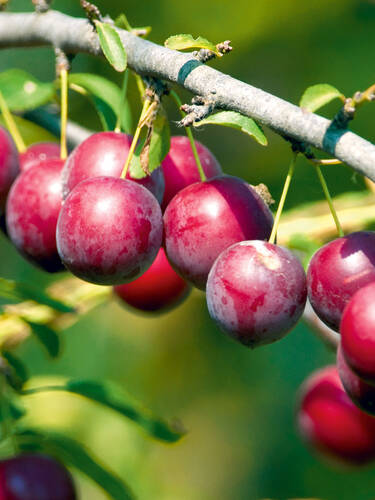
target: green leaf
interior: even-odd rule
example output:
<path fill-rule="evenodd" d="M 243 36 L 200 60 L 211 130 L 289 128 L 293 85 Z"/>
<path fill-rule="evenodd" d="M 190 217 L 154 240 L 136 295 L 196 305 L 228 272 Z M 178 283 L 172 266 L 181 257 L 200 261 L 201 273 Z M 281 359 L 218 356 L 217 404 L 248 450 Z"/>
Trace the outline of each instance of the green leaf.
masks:
<path fill-rule="evenodd" d="M 222 55 L 217 49 L 216 45 L 210 42 L 206 39 L 200 36 L 195 39 L 191 34 L 180 34 L 169 37 L 164 43 L 165 47 L 175 50 L 183 50 L 190 49 L 188 50 L 197 49 L 207 49 L 215 53 L 219 57 Z"/>
<path fill-rule="evenodd" d="M 8 351 L 2 351 L 2 357 L 6 360 L 8 364 L 11 369 L 11 373 L 9 376 L 9 382 L 13 388 L 17 390 L 21 390 L 24 384 L 29 378 L 27 369 L 23 362 L 17 357 Z"/>
<path fill-rule="evenodd" d="M 11 69 L 0 73 L 0 90 L 8 106 L 11 111 L 23 111 L 36 108 L 51 101 L 55 95 L 55 88 L 53 83 L 45 83 L 38 80 L 28 73 L 19 69 Z"/>
<path fill-rule="evenodd" d="M 184 433 L 178 424 L 174 425 L 154 416 L 147 410 L 143 408 L 131 398 L 121 389 L 113 384 L 99 382 L 87 380 L 70 380 L 60 389 L 79 395 L 101 404 L 104 406 L 113 410 L 135 422 L 139 425 L 153 437 L 166 442 L 176 442 L 182 437 Z"/>
<path fill-rule="evenodd" d="M 299 105 L 303 108 L 309 111 L 314 112 L 325 105 L 337 98 L 342 99 L 345 97 L 343 95 L 339 90 L 332 86 L 328 84 L 318 84 L 307 88 L 301 98 Z"/>
<path fill-rule="evenodd" d="M 0 404 L 0 423 L 4 422 L 10 418 L 13 420 L 18 420 L 26 415 L 26 410 L 22 404 L 19 399 L 15 399 L 14 396 L 10 397 L 2 395 L 2 398 Z"/>
<path fill-rule="evenodd" d="M 160 166 L 161 163 L 169 151 L 170 147 L 170 130 L 167 116 L 162 106 L 160 106 L 156 117 L 153 123 L 153 127 L 149 151 L 149 162 L 148 169 L 150 173 Z M 145 138 L 137 147 L 131 162 L 130 165 L 130 171 L 133 178 L 143 178 L 147 175 L 143 169 L 142 169 L 140 156 L 144 145 L 145 145 Z"/>
<path fill-rule="evenodd" d="M 127 55 L 124 47 L 122 43 L 119 35 L 114 27 L 107 23 L 103 23 L 95 20 L 95 24 L 99 39 L 102 50 L 109 63 L 113 66 L 116 71 L 121 72 L 125 71 L 127 64 Z"/>
<path fill-rule="evenodd" d="M 69 83 L 80 87 L 87 91 L 93 98 L 94 105 L 95 105 L 104 127 L 109 130 L 113 130 L 115 125 L 118 111 L 121 107 L 121 98 L 122 100 L 121 90 L 118 86 L 109 80 L 101 76 L 88 73 L 73 73 L 69 75 Z M 123 110 L 121 120 L 122 127 L 125 132 L 130 133 L 132 129 L 132 119 L 131 110 L 127 99 L 123 104 Z"/>
<path fill-rule="evenodd" d="M 132 28 L 125 14 L 123 13 L 121 13 L 115 20 L 115 26 L 121 29 L 128 30 L 126 31 L 131 31 L 132 29 Z"/>
<path fill-rule="evenodd" d="M 130 24 L 126 16 L 123 12 L 115 20 L 115 26 L 121 29 L 127 30 L 128 31 L 139 36 L 146 36 L 151 32 L 152 28 L 151 26 L 135 27 L 134 29 Z"/>
<path fill-rule="evenodd" d="M 0 277 L 0 296 L 14 303 L 31 300 L 50 307 L 57 311 L 65 313 L 74 312 L 73 308 L 59 301 L 52 298 L 40 289 L 36 287 L 33 287 L 28 284 L 5 279 Z"/>
<path fill-rule="evenodd" d="M 22 137 L 27 147 L 28 146 L 36 142 L 57 142 L 57 138 L 53 134 L 49 132 L 45 129 L 38 125 L 28 120 L 15 115 L 13 115 L 13 119 L 14 119 Z M 6 127 L 6 123 L 2 115 L 0 117 L 0 124 Z"/>
<path fill-rule="evenodd" d="M 221 125 L 239 130 L 251 136 L 261 145 L 266 146 L 268 143 L 266 136 L 261 128 L 254 120 L 239 113 L 231 111 L 224 111 L 211 115 L 197 123 L 194 123 L 194 127 L 198 127 L 206 125 Z"/>
<path fill-rule="evenodd" d="M 61 350 L 60 343 L 60 339 L 56 331 L 46 325 L 33 322 L 22 318 L 31 328 L 32 331 L 39 341 L 45 348 L 51 357 L 55 358 L 59 355 Z"/>
<path fill-rule="evenodd" d="M 118 477 L 114 473 L 110 472 L 103 466 L 99 462 L 96 458 L 92 457 L 85 447 L 76 441 L 62 434 L 55 432 L 47 432 L 35 429 L 25 429 L 17 432 L 17 441 L 20 447 L 24 451 L 43 452 L 49 455 L 54 456 L 69 466 L 72 466 L 86 475 L 102 488 L 113 500 L 130 500 L 135 498 L 129 487 Z"/>

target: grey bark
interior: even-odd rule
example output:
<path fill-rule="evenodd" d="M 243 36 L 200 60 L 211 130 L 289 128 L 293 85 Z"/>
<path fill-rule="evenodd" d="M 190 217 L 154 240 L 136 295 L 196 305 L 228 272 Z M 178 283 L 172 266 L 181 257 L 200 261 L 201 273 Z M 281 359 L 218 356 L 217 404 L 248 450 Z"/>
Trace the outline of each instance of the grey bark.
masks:
<path fill-rule="evenodd" d="M 219 108 L 233 110 L 255 119 L 280 134 L 309 144 L 343 161 L 354 169 L 375 181 L 375 146 L 352 132 L 335 128 L 329 120 L 310 112 L 305 111 L 294 105 L 266 92 L 220 72 L 194 59 L 191 54 L 182 53 L 168 49 L 137 37 L 123 30 L 118 30 L 128 55 L 128 65 L 139 74 L 152 76 L 176 83 L 194 94 L 212 98 Z M 84 19 L 70 17 L 54 10 L 43 14 L 31 13 L 0 13 L 0 48 L 28 46 L 42 46 L 49 45 L 60 48 L 67 53 L 83 52 L 95 55 L 102 55 L 97 36 L 89 22 Z"/>

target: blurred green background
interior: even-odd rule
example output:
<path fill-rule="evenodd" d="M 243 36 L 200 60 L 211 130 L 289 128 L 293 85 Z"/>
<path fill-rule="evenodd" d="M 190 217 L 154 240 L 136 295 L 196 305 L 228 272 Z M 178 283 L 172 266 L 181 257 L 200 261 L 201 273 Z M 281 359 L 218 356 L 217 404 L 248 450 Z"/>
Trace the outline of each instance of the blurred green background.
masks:
<path fill-rule="evenodd" d="M 19 351 L 34 375 L 44 381 L 61 376 L 115 380 L 160 416 L 180 418 L 188 430 L 187 436 L 177 445 L 164 445 L 149 439 L 135 425 L 75 397 L 61 394 L 34 395 L 27 400 L 33 424 L 60 428 L 83 441 L 101 460 L 127 481 L 142 500 L 248 500 L 268 498 L 278 499 L 309 497 L 331 500 L 369 500 L 375 498 L 375 476 L 373 468 L 355 471 L 332 468 L 306 449 L 295 431 L 294 412 L 297 389 L 304 378 L 316 368 L 333 361 L 333 357 L 302 323 L 282 342 L 252 352 L 226 338 L 209 319 L 203 294 L 195 291 L 181 308 L 161 317 L 145 318 L 123 309 L 115 301 L 97 308 L 64 333 L 65 347 L 63 356 L 56 362 L 49 361 L 34 340 L 27 341 Z M 234 48 L 232 54 L 212 63 L 221 70 L 297 104 L 304 88 L 315 83 L 332 83 L 348 96 L 374 83 L 373 53 L 375 30 L 375 2 L 355 0 L 270 1 L 240 0 L 233 2 L 218 0 L 179 2 L 156 0 L 152 2 L 105 0 L 96 2 L 100 9 L 114 17 L 124 10 L 134 26 L 152 25 L 151 39 L 161 44 L 170 35 L 180 33 L 202 35 L 215 42 L 230 39 Z M 272 132 L 266 131 L 270 143 L 268 148 L 263 148 L 244 135 L 228 129 L 206 128 L 195 135 L 216 154 L 226 172 L 243 177 L 251 183 L 266 182 L 275 200 L 279 198 L 290 155 L 287 144 Z M 19 66 L 44 80 L 54 79 L 54 61 L 51 49 L 21 49 L 0 51 L 0 71 Z M 0 255 L 0 275 L 6 277 L 27 280 L 40 285 L 48 284 L 52 278 L 35 270 L 21 259 L 5 238 L 1 236 Z M 323 197 L 311 165 L 300 159 L 286 208 Z M 333 194 L 364 189 L 363 181 L 346 167 L 328 167 L 326 177 Z M 120 83 L 120 78 L 105 62 L 85 55 L 78 55 L 73 64 L 73 71 L 100 73 Z M 100 128 L 95 113 L 81 97 L 72 94 L 70 104 L 71 118 L 91 128 Z M 375 136 L 373 107 L 365 105 L 351 128 L 373 141 Z M 106 497 L 89 480 L 76 475 L 83 499 L 100 500 Z M 82 16 L 78 0 L 55 0 L 54 7 L 68 14 Z M 31 1 L 11 0 L 11 11 L 31 10 Z M 135 116 L 140 109 L 135 86 L 131 79 L 130 97 Z M 172 105 L 167 105 L 170 120 L 178 120 L 178 114 Z M 323 111 L 330 116 L 337 108 L 333 103 Z M 184 100 L 191 98 L 182 92 Z"/>

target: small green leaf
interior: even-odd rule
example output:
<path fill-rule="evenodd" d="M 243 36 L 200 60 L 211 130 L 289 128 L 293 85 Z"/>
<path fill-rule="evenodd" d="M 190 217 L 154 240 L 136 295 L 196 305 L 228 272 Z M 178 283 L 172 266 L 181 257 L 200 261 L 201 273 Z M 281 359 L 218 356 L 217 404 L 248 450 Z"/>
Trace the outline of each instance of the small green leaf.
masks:
<path fill-rule="evenodd" d="M 31 328 L 32 331 L 35 335 L 39 341 L 45 348 L 51 357 L 56 358 L 60 353 L 61 348 L 60 345 L 60 339 L 56 331 L 46 325 L 33 322 L 22 318 Z"/>
<path fill-rule="evenodd" d="M 20 447 L 24 451 L 43 452 L 49 455 L 54 456 L 66 464 L 75 468 L 83 473 L 90 478 L 104 490 L 114 500 L 130 500 L 135 498 L 130 489 L 121 479 L 101 465 L 97 459 L 92 457 L 85 447 L 76 441 L 62 434 L 55 432 L 50 432 L 34 429 L 25 429 L 17 431 L 17 441 Z"/>
<path fill-rule="evenodd" d="M 151 32 L 152 28 L 151 26 L 135 27 L 133 28 L 128 21 L 127 16 L 123 13 L 116 18 L 115 22 L 115 26 L 121 29 L 127 30 L 128 31 L 139 36 L 146 36 Z"/>
<path fill-rule="evenodd" d="M 179 440 L 184 434 L 180 426 L 171 424 L 153 415 L 147 410 L 143 408 L 121 389 L 119 387 L 112 384 L 86 380 L 70 380 L 58 390 L 64 390 L 84 397 L 101 404 L 106 407 L 111 409 L 137 423 L 153 437 L 166 442 L 174 442 Z"/>
<path fill-rule="evenodd" d="M 170 130 L 167 116 L 162 106 L 160 106 L 156 117 L 153 123 L 153 127 L 149 150 L 149 160 L 148 169 L 150 173 L 160 166 L 161 163 L 169 151 L 170 147 Z M 136 150 L 130 164 L 130 171 L 133 178 L 143 178 L 147 175 L 142 168 L 140 158 L 145 141 L 146 140 L 141 141 Z"/>
<path fill-rule="evenodd" d="M 31 300 L 50 307 L 62 313 L 74 312 L 73 308 L 59 301 L 52 298 L 37 287 L 33 287 L 28 284 L 5 279 L 0 277 L 0 297 L 8 300 L 12 303 L 14 303 Z"/>
<path fill-rule="evenodd" d="M 165 47 L 175 50 L 183 50 L 190 49 L 188 50 L 197 49 L 207 49 L 215 53 L 219 57 L 222 55 L 217 49 L 216 45 L 210 42 L 206 39 L 200 36 L 195 39 L 191 34 L 180 34 L 169 37 L 164 43 Z"/>
<path fill-rule="evenodd" d="M 126 31 L 131 31 L 132 29 L 132 28 L 125 14 L 123 13 L 121 13 L 115 20 L 115 26 L 121 29 L 128 30 Z"/>
<path fill-rule="evenodd" d="M 113 130 L 116 123 L 116 117 L 119 109 L 121 109 L 121 98 L 122 100 L 121 90 L 118 86 L 109 80 L 101 76 L 88 73 L 73 73 L 69 75 L 69 83 L 83 88 L 93 97 L 93 101 L 105 129 L 109 130 Z M 127 99 L 123 104 L 121 122 L 122 127 L 125 132 L 130 133 L 132 129 L 132 119 L 131 110 Z"/>
<path fill-rule="evenodd" d="M 332 86 L 328 84 L 318 84 L 307 88 L 301 98 L 299 105 L 303 108 L 309 111 L 314 112 L 325 105 L 337 98 L 342 99 L 345 97 L 343 95 L 339 90 Z"/>
<path fill-rule="evenodd" d="M 11 373 L 9 378 L 9 382 L 16 391 L 21 390 L 24 384 L 29 378 L 27 369 L 23 362 L 17 357 L 12 353 L 8 351 L 2 351 L 2 357 L 6 360 L 8 364 L 11 369 Z"/>
<path fill-rule="evenodd" d="M 11 111 L 23 111 L 33 109 L 47 103 L 52 100 L 55 95 L 55 88 L 53 83 L 45 83 L 38 80 L 31 75 L 24 71 L 19 69 L 11 69 L 0 73 L 0 90 L 8 106 Z"/>
<path fill-rule="evenodd" d="M 194 127 L 198 127 L 206 125 L 221 125 L 239 130 L 251 136 L 261 145 L 266 146 L 268 143 L 266 136 L 261 128 L 254 120 L 239 113 L 231 111 L 223 111 L 209 116 L 199 122 L 194 123 Z"/>
<path fill-rule="evenodd" d="M 95 20 L 96 29 L 98 34 L 101 47 L 106 58 L 116 71 L 121 72 L 125 71 L 127 64 L 127 55 L 124 47 L 122 43 L 119 35 L 114 27 L 107 23 L 103 23 Z"/>

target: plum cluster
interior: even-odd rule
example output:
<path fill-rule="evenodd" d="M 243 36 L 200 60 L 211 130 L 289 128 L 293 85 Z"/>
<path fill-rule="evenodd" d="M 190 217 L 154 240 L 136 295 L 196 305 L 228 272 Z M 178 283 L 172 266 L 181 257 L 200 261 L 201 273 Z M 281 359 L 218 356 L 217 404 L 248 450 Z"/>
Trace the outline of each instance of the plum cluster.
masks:
<path fill-rule="evenodd" d="M 340 342 L 337 354 L 337 365 L 328 367 L 312 375 L 302 387 L 298 417 L 298 424 L 303 437 L 316 448 L 331 458 L 353 464 L 363 464 L 375 460 L 375 267 L 375 233 L 367 231 L 359 231 L 334 240 L 320 248 L 311 259 L 307 275 L 308 293 L 311 304 L 320 319 L 333 329 L 340 332 Z"/>
<path fill-rule="evenodd" d="M 191 145 L 187 137 L 172 137 L 170 150 L 160 167 L 142 179 L 132 178 L 129 170 L 124 180 L 121 174 L 132 143 L 132 136 L 114 132 L 101 132 L 92 135 L 73 150 L 66 161 L 59 158 L 57 145 L 48 143 L 35 144 L 19 157 L 8 134 L 2 130 L 3 153 L 2 170 L 7 173 L 2 190 L 7 231 L 10 239 L 22 255 L 47 272 L 56 272 L 67 269 L 80 278 L 96 284 L 113 286 L 115 294 L 127 305 L 142 311 L 161 312 L 176 306 L 187 296 L 192 286 L 206 292 L 209 313 L 225 332 L 247 346 L 254 347 L 280 339 L 297 323 L 304 309 L 307 292 L 305 273 L 298 259 L 287 249 L 268 242 L 273 225 L 273 217 L 266 203 L 254 188 L 242 179 L 224 174 L 217 160 L 207 148 L 197 141 L 195 145 L 207 180 L 201 181 Z"/>

